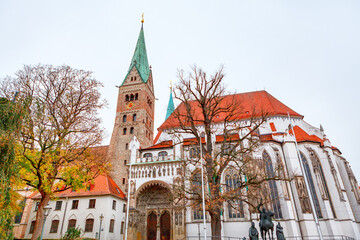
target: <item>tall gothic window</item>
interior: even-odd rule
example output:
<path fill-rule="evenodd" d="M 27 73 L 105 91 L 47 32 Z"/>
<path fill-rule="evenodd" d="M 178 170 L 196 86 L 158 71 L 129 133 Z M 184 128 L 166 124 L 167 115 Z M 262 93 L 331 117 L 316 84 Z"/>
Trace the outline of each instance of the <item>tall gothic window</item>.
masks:
<path fill-rule="evenodd" d="M 195 198 L 195 202 L 193 205 L 193 220 L 199 220 L 203 219 L 203 215 L 201 199 L 201 192 L 202 188 L 201 181 L 201 175 L 198 171 L 197 173 L 193 175 L 192 184 L 193 197 Z"/>
<path fill-rule="evenodd" d="M 275 214 L 274 218 L 282 218 L 282 213 L 281 209 L 279 196 L 277 186 L 275 180 L 269 180 L 268 183 L 269 183 L 271 198 L 273 209 L 273 210 Z M 265 150 L 263 153 L 263 159 L 265 163 L 266 168 L 266 172 L 269 178 L 273 178 L 275 175 L 272 163 L 272 161 L 269 155 Z"/>
<path fill-rule="evenodd" d="M 319 218 L 322 218 L 322 214 L 320 209 L 320 205 L 317 197 L 315 189 L 315 185 L 311 174 L 310 167 L 307 160 L 303 154 L 304 153 L 300 153 L 301 160 L 303 163 L 305 171 L 305 173 L 307 177 L 309 186 L 310 186 L 311 196 L 313 200 L 316 212 Z"/>
<path fill-rule="evenodd" d="M 127 133 L 127 128 L 123 128 L 123 135 L 126 135 Z"/>
<path fill-rule="evenodd" d="M 135 114 L 133 114 L 133 120 L 135 123 L 137 115 Z"/>
<path fill-rule="evenodd" d="M 127 115 L 123 115 L 123 122 L 127 122 Z"/>
<path fill-rule="evenodd" d="M 236 190 L 240 187 L 240 175 L 235 171 L 236 170 L 232 168 L 228 170 L 227 170 L 225 175 L 225 179 L 226 191 L 229 192 L 233 192 L 229 195 L 232 195 L 237 196 L 241 194 L 238 194 L 240 190 Z M 228 214 L 229 218 L 244 218 L 244 215 L 243 202 L 238 199 L 234 199 L 236 200 L 230 200 L 227 202 L 228 208 Z"/>
<path fill-rule="evenodd" d="M 130 134 L 133 134 L 134 132 L 134 127 L 131 127 L 130 130 Z"/>

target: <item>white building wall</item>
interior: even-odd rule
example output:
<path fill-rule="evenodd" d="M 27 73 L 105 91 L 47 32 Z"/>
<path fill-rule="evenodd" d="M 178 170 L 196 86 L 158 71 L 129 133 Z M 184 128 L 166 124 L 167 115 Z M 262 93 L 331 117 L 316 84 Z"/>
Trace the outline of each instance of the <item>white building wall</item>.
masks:
<path fill-rule="evenodd" d="M 102 224 L 101 240 L 109 240 L 122 239 L 122 235 L 120 232 L 121 222 L 125 220 L 125 214 L 123 211 L 123 205 L 125 201 L 116 197 L 109 195 L 103 196 L 75 197 L 58 199 L 57 201 L 63 201 L 61 210 L 55 210 L 56 201 L 50 201 L 49 205 L 52 209 L 45 223 L 43 239 L 60 239 L 66 232 L 68 228 L 68 223 L 70 219 L 76 219 L 76 227 L 81 228 L 84 232 L 85 226 L 86 218 L 94 218 L 93 231 L 84 233 L 82 237 L 93 238 L 97 238 L 100 227 L 100 217 L 102 213 L 104 217 Z M 35 204 L 34 202 L 26 231 L 25 238 L 31 238 L 32 234 L 29 233 L 31 223 L 36 217 Z M 57 233 L 50 233 L 51 222 L 55 219 L 60 220 Z M 109 233 L 110 219 L 114 219 L 115 220 L 113 233 Z M 89 199 L 96 199 L 95 208 L 88 208 L 89 204 Z M 72 209 L 72 200 L 79 200 L 78 209 Z M 116 210 L 112 209 L 113 200 L 116 200 Z"/>

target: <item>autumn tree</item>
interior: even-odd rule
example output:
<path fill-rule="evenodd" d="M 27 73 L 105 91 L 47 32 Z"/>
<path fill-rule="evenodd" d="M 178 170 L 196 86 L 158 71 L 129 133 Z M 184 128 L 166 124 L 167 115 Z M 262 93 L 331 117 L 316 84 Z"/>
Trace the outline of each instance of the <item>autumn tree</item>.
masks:
<path fill-rule="evenodd" d="M 268 174 L 261 158 L 255 157 L 259 144 L 259 130 L 261 126 L 267 119 L 267 109 L 258 109 L 254 106 L 244 106 L 245 103 L 240 100 L 236 94 L 229 94 L 224 86 L 224 75 L 222 66 L 214 75 L 209 76 L 201 69 L 195 66 L 190 73 L 186 73 L 182 70 L 178 72 L 179 81 L 174 88 L 174 97 L 180 102 L 179 106 L 173 113 L 169 120 L 178 127 L 172 129 L 172 133 L 181 136 L 187 136 L 186 140 L 189 147 L 189 157 L 184 159 L 185 171 L 183 184 L 174 185 L 175 198 L 182 201 L 197 211 L 202 220 L 201 174 L 199 170 L 203 163 L 205 188 L 205 200 L 206 212 L 210 215 L 212 236 L 221 236 L 221 216 L 224 204 L 234 209 L 234 214 L 241 214 L 241 204 L 247 203 L 252 211 L 260 202 L 260 198 L 264 198 L 262 203 L 268 203 L 273 200 L 267 190 L 270 181 L 287 180 L 282 171 L 276 171 L 282 167 L 274 167 L 274 174 Z M 232 170 L 232 179 L 224 175 L 225 170 Z"/>
<path fill-rule="evenodd" d="M 97 112 L 106 105 L 105 101 L 101 100 L 99 90 L 102 84 L 93 77 L 91 71 L 77 70 L 67 66 L 37 65 L 39 66 L 26 66 L 16 73 L 16 77 L 4 79 L 1 84 L 2 95 L 9 98 L 14 91 L 19 91 L 18 101 L 24 110 L 22 125 L 19 133 L 17 153 L 17 160 L 20 166 L 19 174 L 22 180 L 41 194 L 41 198 L 36 217 L 35 226 L 32 239 L 37 239 L 41 233 L 44 216 L 43 208 L 47 205 L 54 193 L 70 187 L 75 189 L 83 187 L 83 183 L 89 182 L 106 164 L 103 159 L 99 159 L 92 154 L 91 147 L 101 144 L 103 131 L 100 127 L 100 120 Z"/>
<path fill-rule="evenodd" d="M 0 239 L 12 239 L 13 235 L 12 231 L 13 225 L 13 219 L 15 214 L 18 209 L 16 203 L 19 196 L 13 189 L 16 185 L 17 181 L 18 165 L 15 159 L 15 153 L 16 139 L 17 139 L 21 124 L 22 110 L 15 101 L 15 97 L 11 101 L 5 98 L 0 98 Z"/>

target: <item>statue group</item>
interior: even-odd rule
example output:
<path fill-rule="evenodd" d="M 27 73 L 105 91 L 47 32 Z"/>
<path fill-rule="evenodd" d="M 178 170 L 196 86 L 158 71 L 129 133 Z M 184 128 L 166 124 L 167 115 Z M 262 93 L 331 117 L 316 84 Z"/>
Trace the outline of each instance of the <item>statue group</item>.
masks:
<path fill-rule="evenodd" d="M 273 233 L 274 223 L 272 222 L 272 218 L 274 215 L 274 213 L 270 211 L 266 211 L 264 207 L 260 210 L 261 203 L 257 207 L 257 208 L 260 214 L 260 220 L 259 225 L 261 233 L 261 239 L 266 240 L 267 234 L 270 240 L 274 239 L 273 238 Z M 258 230 L 256 229 L 255 224 L 253 221 L 249 230 L 249 239 L 252 240 L 258 240 L 259 238 Z M 283 228 L 279 222 L 276 227 L 276 234 L 277 240 L 285 240 L 283 229 Z"/>

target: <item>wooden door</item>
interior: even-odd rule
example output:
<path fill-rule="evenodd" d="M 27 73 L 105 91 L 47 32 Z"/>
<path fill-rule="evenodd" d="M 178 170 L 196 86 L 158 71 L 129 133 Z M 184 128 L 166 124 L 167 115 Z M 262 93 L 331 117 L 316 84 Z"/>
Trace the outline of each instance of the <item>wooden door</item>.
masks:
<path fill-rule="evenodd" d="M 153 212 L 152 211 L 150 215 L 148 215 L 147 222 L 147 240 L 156 240 L 157 228 L 157 217 L 155 213 Z"/>
<path fill-rule="evenodd" d="M 163 240 L 170 240 L 171 231 L 170 228 L 171 224 L 170 219 L 170 215 L 168 211 L 163 211 L 165 212 L 161 215 L 160 222 L 160 239 Z"/>

